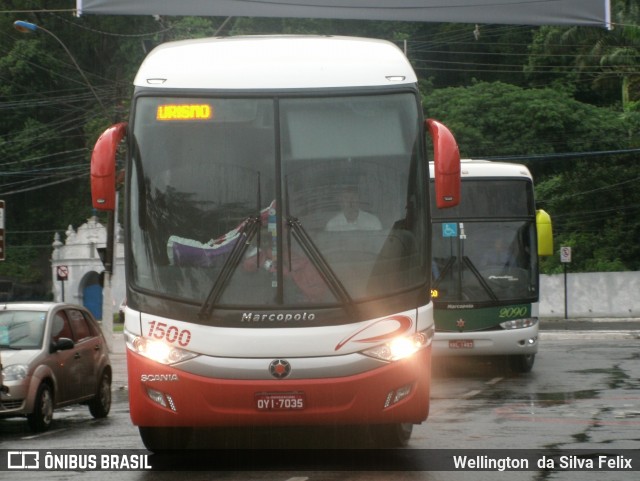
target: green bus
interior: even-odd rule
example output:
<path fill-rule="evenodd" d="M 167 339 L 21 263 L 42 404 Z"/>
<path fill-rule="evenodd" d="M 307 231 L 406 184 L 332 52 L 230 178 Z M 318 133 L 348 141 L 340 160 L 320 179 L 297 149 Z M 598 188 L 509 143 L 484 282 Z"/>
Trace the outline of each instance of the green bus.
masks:
<path fill-rule="evenodd" d="M 542 210 L 536 210 L 532 175 L 524 165 L 508 163 L 466 159 L 461 161 L 461 201 L 458 206 L 448 209 L 432 211 L 433 220 L 432 231 L 432 294 L 436 332 L 434 340 L 434 355 L 463 356 L 507 356 L 512 369 L 517 372 L 528 372 L 532 369 L 538 348 L 539 256 L 553 255 L 553 242 L 550 216 Z"/>

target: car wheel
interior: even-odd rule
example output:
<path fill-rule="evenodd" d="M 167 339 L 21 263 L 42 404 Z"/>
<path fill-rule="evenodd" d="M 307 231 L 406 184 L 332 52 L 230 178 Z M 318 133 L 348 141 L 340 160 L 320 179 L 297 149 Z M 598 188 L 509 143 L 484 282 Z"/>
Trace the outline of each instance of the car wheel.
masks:
<path fill-rule="evenodd" d="M 192 428 L 176 427 L 144 427 L 140 426 L 139 431 L 143 443 L 148 450 L 154 452 L 185 449 L 190 441 L 192 433 Z"/>
<path fill-rule="evenodd" d="M 51 425 L 53 418 L 54 404 L 52 391 L 49 384 L 44 383 L 39 386 L 34 403 L 34 408 L 33 412 L 27 415 L 27 420 L 32 431 L 37 432 L 42 432 L 47 430 Z"/>
<path fill-rule="evenodd" d="M 527 373 L 531 371 L 533 367 L 535 360 L 535 354 L 531 354 L 527 355 L 517 355 L 509 356 L 509 363 L 511 368 L 514 372 L 523 373 Z"/>
<path fill-rule="evenodd" d="M 107 416 L 110 410 L 111 404 L 111 377 L 110 372 L 104 371 L 98 386 L 97 392 L 94 398 L 90 400 L 88 404 L 91 415 L 95 418 L 103 418 Z"/>
<path fill-rule="evenodd" d="M 406 447 L 411 437 L 413 428 L 413 424 L 409 423 L 397 423 L 399 424 L 377 425 L 371 425 L 371 432 L 375 447 L 386 448 Z"/>

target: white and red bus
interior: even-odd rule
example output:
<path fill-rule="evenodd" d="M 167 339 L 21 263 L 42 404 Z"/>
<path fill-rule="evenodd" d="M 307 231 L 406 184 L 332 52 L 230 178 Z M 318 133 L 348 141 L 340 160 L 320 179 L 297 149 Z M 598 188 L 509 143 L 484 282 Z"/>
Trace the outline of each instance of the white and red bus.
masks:
<path fill-rule="evenodd" d="M 137 72 L 129 122 L 113 125 L 98 139 L 92 158 L 92 194 L 95 208 L 115 209 L 115 167 L 117 147 L 126 136 L 125 225 L 127 301 L 125 320 L 131 418 L 149 450 L 183 447 L 193 428 L 224 426 L 368 425 L 376 440 L 389 446 L 407 443 L 413 424 L 426 420 L 429 410 L 431 342 L 434 334 L 433 309 L 430 298 L 431 250 L 428 137 L 433 139 L 437 207 L 455 206 L 459 196 L 459 153 L 453 136 L 441 123 L 423 118 L 416 76 L 402 51 L 387 41 L 325 36 L 270 36 L 206 39 L 163 44 L 150 53 Z"/>

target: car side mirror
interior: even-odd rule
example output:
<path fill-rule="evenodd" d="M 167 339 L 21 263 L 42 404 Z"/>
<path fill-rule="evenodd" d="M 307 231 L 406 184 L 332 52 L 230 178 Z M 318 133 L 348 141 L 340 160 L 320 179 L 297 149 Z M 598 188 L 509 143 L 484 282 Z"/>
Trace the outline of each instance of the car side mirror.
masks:
<path fill-rule="evenodd" d="M 60 338 L 59 340 L 51 343 L 50 350 L 52 353 L 58 351 L 68 350 L 73 349 L 74 345 L 74 341 L 68 338 Z"/>

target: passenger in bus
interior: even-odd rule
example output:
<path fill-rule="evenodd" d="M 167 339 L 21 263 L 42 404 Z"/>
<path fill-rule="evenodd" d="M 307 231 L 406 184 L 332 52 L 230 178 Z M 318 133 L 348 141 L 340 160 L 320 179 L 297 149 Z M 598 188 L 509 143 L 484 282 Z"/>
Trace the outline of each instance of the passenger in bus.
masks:
<path fill-rule="evenodd" d="M 481 261 L 481 265 L 488 267 L 511 267 L 516 266 L 516 261 L 511 247 L 506 245 L 505 241 L 501 238 L 497 238 L 494 243 L 493 248 L 485 251 Z"/>
<path fill-rule="evenodd" d="M 382 230 L 382 225 L 378 218 L 374 215 L 360 209 L 360 202 L 358 190 L 356 186 L 346 186 L 340 193 L 338 198 L 342 211 L 329 220 L 326 226 L 326 231 L 342 231 L 363 230 L 367 231 Z"/>

